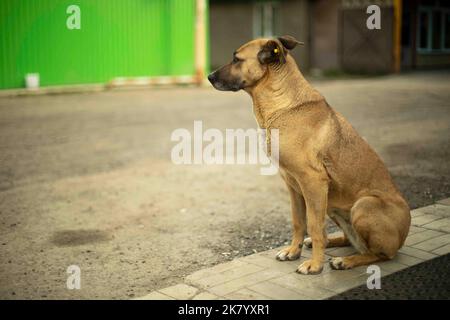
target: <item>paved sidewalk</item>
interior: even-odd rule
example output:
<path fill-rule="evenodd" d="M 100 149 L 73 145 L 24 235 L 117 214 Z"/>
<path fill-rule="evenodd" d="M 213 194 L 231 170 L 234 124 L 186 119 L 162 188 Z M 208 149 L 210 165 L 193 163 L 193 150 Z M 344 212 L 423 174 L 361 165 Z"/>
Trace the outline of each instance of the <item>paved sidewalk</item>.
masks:
<path fill-rule="evenodd" d="M 145 296 L 136 299 L 143 300 L 171 300 L 175 299 L 188 300 L 234 299 L 239 300 L 253 299 L 257 300 L 276 299 L 325 299 L 366 283 L 368 276 L 366 266 L 344 271 L 331 269 L 328 263 L 325 263 L 323 273 L 316 275 L 302 275 L 294 272 L 301 261 L 310 256 L 311 250 L 304 247 L 301 260 L 280 262 L 275 259 L 275 255 L 281 248 L 271 250 L 247 256 L 222 264 L 195 272 L 184 279 L 184 283 L 154 291 Z M 411 211 L 412 223 L 409 235 L 404 246 L 393 260 L 378 264 L 381 270 L 382 277 L 445 254 L 450 253 L 450 197 L 429 206 Z M 345 256 L 356 252 L 350 247 L 343 248 L 331 248 L 326 250 L 326 259 L 336 256 Z"/>

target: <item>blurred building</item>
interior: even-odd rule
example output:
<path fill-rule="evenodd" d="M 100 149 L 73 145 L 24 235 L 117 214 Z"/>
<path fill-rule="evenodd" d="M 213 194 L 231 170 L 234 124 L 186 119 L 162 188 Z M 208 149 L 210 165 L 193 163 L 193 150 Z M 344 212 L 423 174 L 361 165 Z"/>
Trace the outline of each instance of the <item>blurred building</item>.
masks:
<path fill-rule="evenodd" d="M 402 21 L 402 39 L 401 43 L 402 49 L 402 66 L 405 70 L 407 68 L 426 67 L 441 67 L 450 65 L 450 1 L 446 0 L 410 0 L 404 2 Z"/>
<path fill-rule="evenodd" d="M 284 0 L 277 1 L 210 0 L 210 30 L 211 64 L 213 68 L 230 61 L 232 52 L 243 43 L 253 38 L 289 34 L 305 42 L 305 46 L 292 51 L 302 70 L 339 71 L 358 73 L 389 73 L 414 68 L 450 66 L 450 1 L 440 0 Z M 380 11 L 381 29 L 367 29 L 366 22 L 370 15 L 366 12 L 368 5 L 378 4 Z"/>
<path fill-rule="evenodd" d="M 210 0 L 210 36 L 211 68 L 214 69 L 232 60 L 232 53 L 242 44 L 254 38 L 263 37 L 273 37 L 278 35 L 289 34 L 304 42 L 307 46 L 295 50 L 292 53 L 303 69 L 308 69 L 311 60 L 309 56 L 310 49 L 309 46 L 311 17 L 310 16 L 312 2 L 308 0 L 261 1 L 237 0 Z"/>
<path fill-rule="evenodd" d="M 108 85 L 167 83 L 200 83 L 209 67 L 214 68 L 231 61 L 233 51 L 242 44 L 254 38 L 289 34 L 304 42 L 305 46 L 298 48 L 292 52 L 303 71 L 342 71 L 360 73 L 386 73 L 417 68 L 438 68 L 450 66 L 450 1 L 442 0 L 211 0 L 87 0 L 77 0 L 76 4 L 66 0 L 35 0 L 31 1 L 1 0 L 0 8 L 0 89 L 24 88 L 26 84 L 39 85 L 43 87 L 92 84 Z M 368 18 L 367 7 L 374 4 L 380 7 L 381 29 L 369 30 L 365 24 Z"/>

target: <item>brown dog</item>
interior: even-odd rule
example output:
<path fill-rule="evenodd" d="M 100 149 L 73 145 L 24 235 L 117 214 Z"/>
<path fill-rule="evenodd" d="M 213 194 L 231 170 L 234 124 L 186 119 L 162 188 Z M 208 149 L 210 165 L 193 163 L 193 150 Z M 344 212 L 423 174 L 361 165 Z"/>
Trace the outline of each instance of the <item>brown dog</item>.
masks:
<path fill-rule="evenodd" d="M 352 244 L 359 254 L 334 258 L 329 262 L 334 269 L 345 269 L 393 258 L 407 237 L 411 220 L 409 207 L 392 180 L 382 160 L 343 117 L 329 106 L 323 96 L 305 80 L 289 52 L 300 42 L 289 36 L 284 36 L 277 39 L 256 39 L 242 46 L 233 54 L 233 61 L 209 75 L 208 79 L 217 90 L 236 91 L 242 89 L 249 93 L 253 100 L 253 110 L 260 128 L 279 130 L 279 159 L 280 171 L 290 193 L 293 225 L 293 236 L 291 245 L 278 253 L 276 258 L 281 261 L 298 259 L 301 253 L 306 227 L 311 239 L 305 239 L 306 245 L 312 245 L 312 258 L 301 263 L 297 271 L 303 274 L 320 273 L 323 267 L 325 248 Z M 344 235 L 327 239 L 325 222 L 326 214 L 343 230 Z"/>

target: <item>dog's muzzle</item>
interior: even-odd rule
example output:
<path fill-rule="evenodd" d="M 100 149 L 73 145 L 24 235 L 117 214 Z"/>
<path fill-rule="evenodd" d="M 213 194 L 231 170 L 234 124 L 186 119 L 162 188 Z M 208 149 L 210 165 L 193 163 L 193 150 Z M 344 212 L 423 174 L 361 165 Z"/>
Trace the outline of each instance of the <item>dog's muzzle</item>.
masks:
<path fill-rule="evenodd" d="M 222 91 L 237 91 L 241 89 L 240 85 L 233 83 L 228 83 L 219 78 L 217 71 L 215 71 L 208 75 L 208 79 L 215 89 Z"/>
<path fill-rule="evenodd" d="M 216 80 L 215 72 L 213 72 L 209 74 L 207 78 L 208 78 L 209 82 L 213 85 L 214 85 L 214 83 Z"/>

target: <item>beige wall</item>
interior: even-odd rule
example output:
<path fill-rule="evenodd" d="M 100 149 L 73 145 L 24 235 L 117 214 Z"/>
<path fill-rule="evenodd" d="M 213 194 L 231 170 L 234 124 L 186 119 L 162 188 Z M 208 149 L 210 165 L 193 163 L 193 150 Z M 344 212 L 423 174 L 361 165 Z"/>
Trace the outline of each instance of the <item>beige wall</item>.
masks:
<path fill-rule="evenodd" d="M 337 69 L 341 66 L 339 64 L 338 51 L 339 47 L 338 40 L 339 42 L 338 28 L 340 0 L 318 0 L 313 1 L 311 10 L 313 19 L 312 18 L 311 35 L 311 67 L 324 70 Z"/>
<path fill-rule="evenodd" d="M 310 38 L 310 2 L 307 0 L 286 0 L 281 2 L 281 31 L 282 35 L 288 34 L 293 36 L 300 41 L 304 42 L 305 46 L 299 46 L 292 51 L 293 56 L 299 65 L 300 70 L 307 72 L 310 67 L 310 53 L 311 49 Z"/>
<path fill-rule="evenodd" d="M 211 56 L 210 58 L 212 70 L 222 65 L 231 61 L 233 51 L 246 42 L 253 39 L 253 4 L 249 1 L 213 2 L 210 2 L 210 38 Z M 310 21 L 309 6 L 309 0 L 285 0 L 280 2 L 281 19 L 280 28 L 280 35 L 288 34 L 294 36 L 299 40 L 305 42 L 305 46 L 296 48 L 292 53 L 297 62 L 300 66 L 301 70 L 306 71 L 309 69 L 309 52 L 311 49 L 309 42 L 309 25 Z"/>
<path fill-rule="evenodd" d="M 210 53 L 211 69 L 213 70 L 222 65 L 231 61 L 233 52 L 244 43 L 247 42 L 253 38 L 252 24 L 253 10 L 252 5 L 248 3 L 230 2 L 229 3 L 223 2 L 217 3 L 211 2 L 210 7 Z"/>

